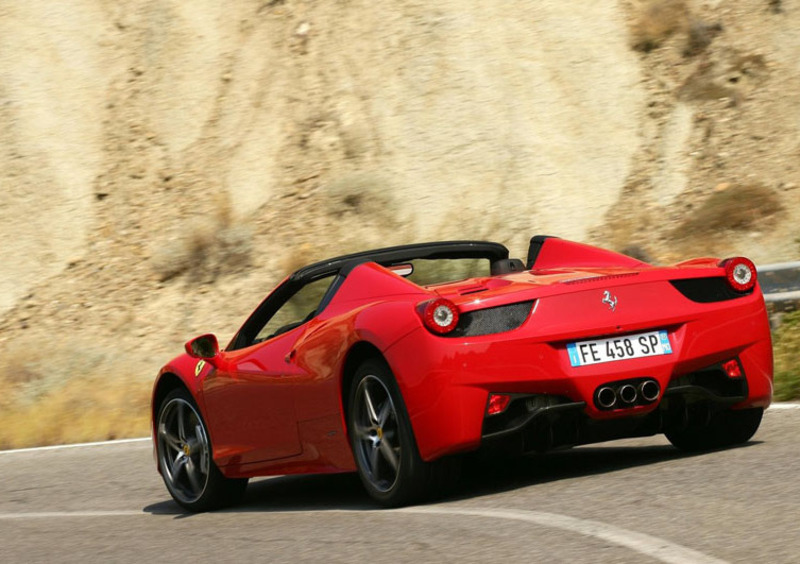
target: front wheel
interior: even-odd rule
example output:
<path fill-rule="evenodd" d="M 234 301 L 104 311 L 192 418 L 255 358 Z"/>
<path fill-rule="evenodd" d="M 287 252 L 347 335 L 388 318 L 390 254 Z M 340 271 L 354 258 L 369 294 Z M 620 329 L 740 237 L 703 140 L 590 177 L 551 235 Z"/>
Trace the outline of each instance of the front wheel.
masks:
<path fill-rule="evenodd" d="M 752 408 L 739 410 L 728 410 L 716 414 L 705 424 L 691 424 L 680 430 L 665 431 L 666 438 L 677 448 L 689 451 L 705 450 L 730 446 L 747 442 L 755 433 L 759 427 L 763 414 L 763 408 Z"/>
<path fill-rule="evenodd" d="M 358 368 L 349 396 L 348 425 L 351 445 L 361 481 L 371 497 L 384 506 L 394 507 L 415 502 L 432 493 L 444 479 L 452 483 L 458 474 L 452 470 L 457 463 L 455 459 L 438 460 L 430 463 L 423 461 L 419 454 L 410 421 L 401 395 L 389 367 L 382 361 L 374 359 L 367 361 Z"/>
<path fill-rule="evenodd" d="M 231 479 L 224 477 L 212 459 L 207 428 L 192 397 L 186 390 L 176 389 L 168 394 L 158 409 L 156 442 L 159 466 L 164 482 L 173 499 L 184 508 L 194 512 L 207 511 L 236 503 L 242 498 L 248 479 Z"/>

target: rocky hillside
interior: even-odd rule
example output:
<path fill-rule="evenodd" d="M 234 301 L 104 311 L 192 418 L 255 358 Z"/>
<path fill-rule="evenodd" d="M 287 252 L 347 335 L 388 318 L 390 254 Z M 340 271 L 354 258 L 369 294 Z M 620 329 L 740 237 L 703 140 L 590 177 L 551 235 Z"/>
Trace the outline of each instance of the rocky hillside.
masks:
<path fill-rule="evenodd" d="M 0 227 L 5 242 L 0 280 L 0 379 L 10 390 L 0 404 L 13 428 L 43 402 L 61 399 L 64 423 L 94 408 L 62 398 L 86 398 L 81 385 L 110 391 L 93 397 L 115 417 L 141 404 L 157 367 L 195 333 L 215 330 L 224 341 L 276 280 L 299 265 L 335 253 L 377 246 L 443 238 L 487 238 L 505 242 L 520 256 L 530 235 L 547 233 L 637 252 L 664 263 L 695 255 L 747 254 L 760 263 L 798 258 L 800 244 L 800 0 L 506 1 L 235 0 L 223 3 L 207 0 L 29 2 L 8 0 L 0 8 Z M 141 420 L 109 430 L 87 425 L 80 438 L 141 431 Z M 36 427 L 28 443 L 63 439 L 51 427 Z"/>

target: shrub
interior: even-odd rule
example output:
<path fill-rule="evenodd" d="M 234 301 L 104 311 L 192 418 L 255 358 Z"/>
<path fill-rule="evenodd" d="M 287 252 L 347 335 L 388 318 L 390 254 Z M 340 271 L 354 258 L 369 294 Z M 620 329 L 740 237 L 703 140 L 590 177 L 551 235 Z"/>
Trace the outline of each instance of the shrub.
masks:
<path fill-rule="evenodd" d="M 722 31 L 722 26 L 720 23 L 708 24 L 700 20 L 692 19 L 688 29 L 687 44 L 683 55 L 690 56 L 698 54 L 705 50 L 711 43 L 717 34 Z"/>
<path fill-rule="evenodd" d="M 183 236 L 163 243 L 151 253 L 151 266 L 159 278 L 163 282 L 188 273 L 193 282 L 212 281 L 222 274 L 238 270 L 249 265 L 252 252 L 252 229 L 246 225 L 226 225 L 220 222 L 204 223 L 195 222 L 188 225 Z"/>
<path fill-rule="evenodd" d="M 778 196 L 774 190 L 762 185 L 733 185 L 723 190 L 714 192 L 682 222 L 673 234 L 678 237 L 683 237 L 700 235 L 704 236 L 711 235 L 728 230 L 744 230 L 752 228 L 761 220 L 782 211 L 783 207 Z"/>
<path fill-rule="evenodd" d="M 651 0 L 640 7 L 640 11 L 632 27 L 633 45 L 634 49 L 647 52 L 659 46 L 672 34 L 687 27 L 689 14 L 686 4 L 684 0 Z"/>
<path fill-rule="evenodd" d="M 391 227 L 396 221 L 396 207 L 393 201 L 392 192 L 389 183 L 376 174 L 366 173 L 357 173 L 340 177 L 325 186 L 325 192 L 328 215 L 338 218 L 349 215 L 360 216 L 360 221 L 369 220 L 377 221 L 383 227 Z M 383 224 L 388 221 L 388 225 Z"/>
<path fill-rule="evenodd" d="M 779 327 L 774 331 L 773 340 L 775 367 L 775 390 L 774 394 L 776 400 L 784 400 L 800 399 L 800 311 L 794 311 L 784 316 Z"/>
<path fill-rule="evenodd" d="M 59 346 L 38 349 L 30 343 L 16 343 L 0 361 L 0 384 L 4 388 L 0 399 L 0 445 L 1 449 L 99 440 L 148 435 L 149 398 L 152 381 L 149 377 L 143 378 L 137 373 L 140 368 L 137 363 L 127 363 L 80 342 L 73 347 Z"/>

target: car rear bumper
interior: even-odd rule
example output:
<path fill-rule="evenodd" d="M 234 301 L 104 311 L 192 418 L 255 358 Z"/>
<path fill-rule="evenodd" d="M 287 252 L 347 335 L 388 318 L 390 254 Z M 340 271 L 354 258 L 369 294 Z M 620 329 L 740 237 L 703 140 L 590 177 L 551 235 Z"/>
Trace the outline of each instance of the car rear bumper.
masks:
<path fill-rule="evenodd" d="M 520 329 L 503 334 L 481 337 L 452 339 L 435 336 L 422 329 L 410 333 L 385 352 L 395 373 L 410 417 L 421 456 L 428 461 L 452 453 L 477 449 L 495 433 L 485 413 L 490 392 L 524 397 L 536 394 L 559 398 L 559 405 L 529 416 L 516 431 L 536 429 L 542 421 L 572 421 L 564 415 L 571 412 L 587 430 L 572 444 L 662 432 L 665 418 L 678 417 L 687 404 L 737 408 L 769 406 L 772 395 L 772 350 L 767 316 L 762 297 L 756 294 L 723 304 L 705 304 L 681 310 L 666 308 L 669 313 L 657 321 L 620 323 L 612 327 L 592 326 L 592 320 L 572 324 L 575 328 L 572 334 L 547 335 L 548 318 L 532 316 Z M 576 367 L 570 365 L 567 347 L 569 342 L 642 332 L 657 329 L 668 330 L 673 354 Z M 596 393 L 601 386 L 628 381 L 638 382 L 645 378 L 656 381 L 660 388 L 657 400 L 616 409 L 603 409 L 596 403 Z M 736 383 L 717 371 L 722 363 L 737 358 L 744 374 Z M 515 431 L 500 428 L 509 436 Z"/>
<path fill-rule="evenodd" d="M 747 398 L 746 378 L 724 383 L 727 376 L 716 367 L 673 380 L 649 411 L 635 413 L 630 409 L 618 409 L 618 417 L 603 419 L 593 418 L 586 413 L 587 402 L 574 402 L 559 396 L 516 394 L 502 413 L 484 416 L 481 438 L 481 447 L 506 450 L 515 453 L 540 452 L 555 448 L 580 445 L 628 437 L 647 436 L 673 429 L 684 429 L 689 423 L 706 420 L 716 412 L 745 402 Z"/>

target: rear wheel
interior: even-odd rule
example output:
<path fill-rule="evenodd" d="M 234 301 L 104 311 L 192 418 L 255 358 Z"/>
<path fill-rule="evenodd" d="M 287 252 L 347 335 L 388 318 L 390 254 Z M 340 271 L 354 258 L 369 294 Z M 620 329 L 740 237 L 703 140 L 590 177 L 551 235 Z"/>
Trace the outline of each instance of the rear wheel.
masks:
<path fill-rule="evenodd" d="M 675 446 L 680 449 L 689 451 L 704 450 L 735 445 L 747 442 L 756 432 L 760 424 L 763 414 L 763 408 L 753 408 L 740 410 L 728 410 L 714 414 L 706 424 L 690 424 L 684 428 L 677 430 L 669 430 L 665 432 L 667 439 Z"/>
<path fill-rule="evenodd" d="M 158 409 L 156 442 L 159 466 L 166 486 L 175 501 L 184 508 L 195 512 L 211 510 L 236 503 L 241 499 L 247 484 L 247 479 L 230 479 L 223 476 L 212 459 L 208 430 L 191 395 L 185 389 L 176 389 L 168 394 Z"/>
<path fill-rule="evenodd" d="M 349 396 L 348 423 L 351 445 L 361 481 L 370 496 L 384 506 L 391 507 L 413 503 L 432 493 L 438 485 L 451 485 L 457 476 L 456 466 L 459 462 L 455 459 L 442 459 L 430 463 L 423 461 L 419 454 L 407 412 L 397 385 L 388 366 L 383 361 L 372 359 L 367 361 L 358 368 Z"/>

